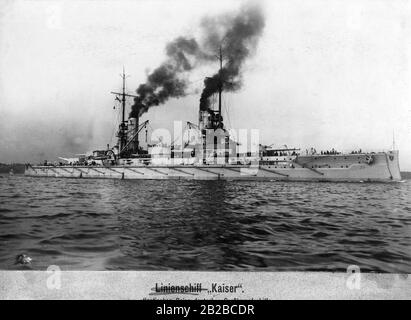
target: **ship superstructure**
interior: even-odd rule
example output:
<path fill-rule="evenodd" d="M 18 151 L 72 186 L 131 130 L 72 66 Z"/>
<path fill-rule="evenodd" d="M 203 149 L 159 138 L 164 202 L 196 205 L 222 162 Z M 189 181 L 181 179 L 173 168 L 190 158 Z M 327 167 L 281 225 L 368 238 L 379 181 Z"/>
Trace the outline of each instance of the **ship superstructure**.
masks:
<path fill-rule="evenodd" d="M 252 180 L 329 181 L 371 181 L 392 182 L 401 180 L 398 155 L 398 150 L 382 152 L 361 152 L 341 153 L 334 150 L 319 153 L 314 149 L 302 151 L 297 148 L 283 147 L 279 148 L 253 143 L 243 143 L 231 135 L 230 131 L 224 125 L 221 107 L 221 100 L 224 84 L 222 80 L 218 83 L 218 107 L 199 108 L 198 125 L 187 121 L 187 128 L 196 133 L 180 144 L 158 141 L 143 148 L 138 137 L 144 132 L 147 140 L 147 130 L 148 120 L 141 123 L 138 116 L 125 119 L 126 99 L 137 97 L 126 92 L 125 87 L 126 74 L 122 70 L 122 92 L 111 92 L 121 104 L 121 121 L 118 128 L 116 145 L 102 150 L 96 150 L 90 155 L 82 155 L 77 158 L 60 158 L 67 163 L 36 165 L 27 165 L 25 174 L 31 176 L 90 178 L 151 179 L 195 179 L 226 180 Z M 221 71 L 223 58 L 220 50 L 219 62 Z"/>

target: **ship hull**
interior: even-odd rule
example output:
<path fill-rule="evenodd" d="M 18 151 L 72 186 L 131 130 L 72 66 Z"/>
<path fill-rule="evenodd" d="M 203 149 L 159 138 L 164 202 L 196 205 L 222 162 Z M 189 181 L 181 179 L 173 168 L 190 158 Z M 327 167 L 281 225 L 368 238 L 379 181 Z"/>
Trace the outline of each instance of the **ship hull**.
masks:
<path fill-rule="evenodd" d="M 88 178 L 131 179 L 139 180 L 144 179 L 158 180 L 163 179 L 214 180 L 256 180 L 289 181 L 335 181 L 358 182 L 393 182 L 401 180 L 400 170 L 398 160 L 398 151 L 386 152 L 372 154 L 372 163 L 368 163 L 365 159 L 369 159 L 370 154 L 358 155 L 304 156 L 299 157 L 291 165 L 211 165 L 150 165 L 132 166 L 126 165 L 105 167 L 101 166 L 27 166 L 25 172 L 26 176 L 46 177 Z"/>

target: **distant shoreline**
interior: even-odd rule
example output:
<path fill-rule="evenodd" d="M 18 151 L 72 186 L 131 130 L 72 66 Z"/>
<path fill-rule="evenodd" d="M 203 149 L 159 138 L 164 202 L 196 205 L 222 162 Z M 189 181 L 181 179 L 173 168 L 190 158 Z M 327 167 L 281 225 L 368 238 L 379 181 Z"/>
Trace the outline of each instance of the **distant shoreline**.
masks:
<path fill-rule="evenodd" d="M 12 168 L 14 170 L 12 171 L 16 174 L 23 174 L 25 170 L 25 164 L 14 163 L 12 164 L 6 164 L 0 163 L 0 174 L 3 173 L 9 173 Z"/>
<path fill-rule="evenodd" d="M 411 172 L 403 171 L 405 172 L 401 172 L 401 175 L 402 179 L 411 179 Z"/>

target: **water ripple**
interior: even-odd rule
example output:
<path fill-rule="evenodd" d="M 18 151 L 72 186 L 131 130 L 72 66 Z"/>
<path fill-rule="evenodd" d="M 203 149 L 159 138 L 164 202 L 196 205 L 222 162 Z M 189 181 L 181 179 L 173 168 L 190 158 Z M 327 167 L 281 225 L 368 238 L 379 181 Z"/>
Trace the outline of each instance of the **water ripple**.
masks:
<path fill-rule="evenodd" d="M 394 272 L 411 272 L 411 181 L 399 184 L 307 183 L 238 181 L 125 181 L 116 180 L 38 179 L 15 175 L 0 178 L 0 269 L 16 269 L 13 257 L 23 252 L 33 258 L 33 269 L 45 269 L 52 264 L 71 270 L 202 270 L 285 271 L 344 271 L 348 265 L 357 264 L 365 271 Z"/>

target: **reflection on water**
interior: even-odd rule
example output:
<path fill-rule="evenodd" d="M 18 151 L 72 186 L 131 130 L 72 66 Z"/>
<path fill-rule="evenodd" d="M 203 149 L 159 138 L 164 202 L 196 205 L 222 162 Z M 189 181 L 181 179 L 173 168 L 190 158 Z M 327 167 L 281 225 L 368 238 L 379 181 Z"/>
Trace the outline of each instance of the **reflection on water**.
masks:
<path fill-rule="evenodd" d="M 88 180 L 49 178 L 32 178 L 17 175 L 0 177 L 0 269 L 20 269 L 14 263 L 16 254 L 25 253 L 33 258 L 32 269 L 45 269 L 51 264 L 60 266 L 64 270 L 232 270 L 295 271 L 310 270 L 345 271 L 348 265 L 355 264 L 365 271 L 400 272 L 411 273 L 411 180 L 396 184 L 327 183 L 228 181 L 174 181 Z"/>

